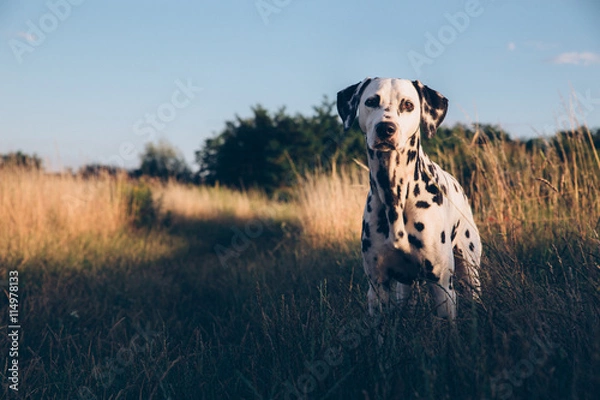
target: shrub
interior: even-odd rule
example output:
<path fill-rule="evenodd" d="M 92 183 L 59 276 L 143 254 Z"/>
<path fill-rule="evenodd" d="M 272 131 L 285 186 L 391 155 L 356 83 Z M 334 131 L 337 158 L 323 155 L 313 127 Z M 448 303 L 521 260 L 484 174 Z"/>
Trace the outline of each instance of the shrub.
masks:
<path fill-rule="evenodd" d="M 156 224 L 158 216 L 159 204 L 154 200 L 151 188 L 145 183 L 139 182 L 137 183 L 126 187 L 125 192 L 126 212 L 132 226 L 136 228 L 150 228 Z"/>

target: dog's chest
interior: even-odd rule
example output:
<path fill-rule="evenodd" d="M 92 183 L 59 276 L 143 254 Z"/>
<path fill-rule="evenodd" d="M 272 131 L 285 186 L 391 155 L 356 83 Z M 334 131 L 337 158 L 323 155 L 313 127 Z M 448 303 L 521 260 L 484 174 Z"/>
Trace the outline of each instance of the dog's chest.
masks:
<path fill-rule="evenodd" d="M 448 181 L 443 170 L 431 161 L 419 149 L 410 149 L 406 152 L 370 153 L 370 184 L 371 188 L 365 211 L 364 219 L 389 243 L 395 248 L 407 251 L 421 248 L 418 238 L 424 234 L 425 227 L 429 227 L 428 232 L 441 222 L 439 218 L 444 215 L 447 207 Z"/>

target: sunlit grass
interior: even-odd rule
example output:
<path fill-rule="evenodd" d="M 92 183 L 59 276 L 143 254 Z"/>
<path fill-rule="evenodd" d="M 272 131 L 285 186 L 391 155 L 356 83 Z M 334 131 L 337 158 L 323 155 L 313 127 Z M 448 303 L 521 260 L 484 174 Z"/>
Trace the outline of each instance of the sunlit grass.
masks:
<path fill-rule="evenodd" d="M 135 184 L 122 177 L 115 178 L 104 176 L 88 179 L 70 175 L 50 174 L 35 170 L 0 169 L 0 259 L 4 265 L 52 265 L 66 267 L 81 267 L 154 260 L 172 253 L 173 247 L 180 246 L 158 230 L 151 234 L 132 228 L 132 217 L 127 209 L 128 193 Z"/>

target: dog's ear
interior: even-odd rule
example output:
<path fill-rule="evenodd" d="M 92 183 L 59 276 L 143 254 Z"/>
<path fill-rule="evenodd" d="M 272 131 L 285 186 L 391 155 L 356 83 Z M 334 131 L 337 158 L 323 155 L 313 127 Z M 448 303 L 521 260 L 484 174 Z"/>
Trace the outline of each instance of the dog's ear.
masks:
<path fill-rule="evenodd" d="M 371 78 L 365 78 L 364 80 L 356 84 L 350 86 L 342 90 L 337 93 L 337 106 L 338 112 L 343 121 L 344 131 L 346 131 L 350 129 L 356 117 L 359 106 L 360 99 L 364 90 L 372 80 Z"/>
<path fill-rule="evenodd" d="M 448 99 L 438 92 L 421 83 L 421 82 L 417 80 L 412 82 L 419 95 L 421 104 L 421 131 L 426 133 L 427 137 L 431 138 L 436 133 L 437 129 L 444 119 L 448 109 Z"/>

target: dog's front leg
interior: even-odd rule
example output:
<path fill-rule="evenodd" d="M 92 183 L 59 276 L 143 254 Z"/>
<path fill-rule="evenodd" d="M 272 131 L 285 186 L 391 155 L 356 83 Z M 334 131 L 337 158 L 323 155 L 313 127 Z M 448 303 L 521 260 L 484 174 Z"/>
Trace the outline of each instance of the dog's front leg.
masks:
<path fill-rule="evenodd" d="M 368 303 L 368 308 L 370 316 L 377 316 L 376 312 L 381 314 L 389 308 L 389 285 L 376 282 L 370 282 L 369 290 L 367 295 Z"/>
<path fill-rule="evenodd" d="M 395 286 L 395 290 L 397 303 L 400 309 L 405 309 L 411 296 L 412 292 L 412 285 L 397 282 Z"/>
<path fill-rule="evenodd" d="M 429 285 L 431 289 L 431 292 L 434 298 L 436 309 L 436 313 L 439 317 L 447 319 L 451 321 L 455 319 L 456 315 L 457 296 L 454 289 L 453 276 L 453 266 L 448 267 L 443 267 L 440 272 L 439 280 L 436 282 L 430 282 Z"/>

